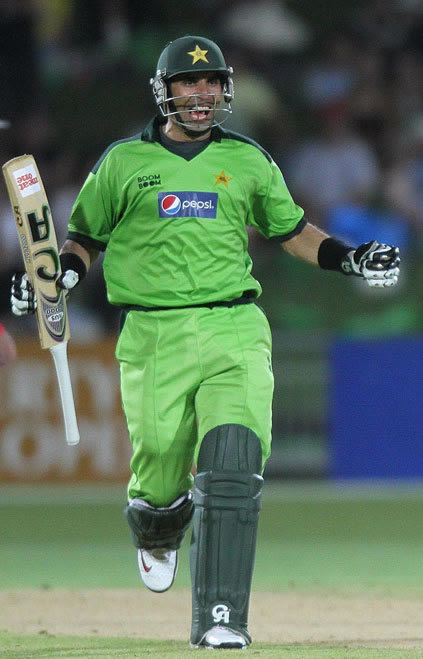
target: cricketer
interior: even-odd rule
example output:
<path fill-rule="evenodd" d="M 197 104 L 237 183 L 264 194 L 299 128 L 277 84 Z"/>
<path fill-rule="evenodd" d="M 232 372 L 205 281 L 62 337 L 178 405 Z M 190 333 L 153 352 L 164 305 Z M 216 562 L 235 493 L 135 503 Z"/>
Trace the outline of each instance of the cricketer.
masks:
<path fill-rule="evenodd" d="M 178 562 L 178 549 L 191 522 L 193 526 L 190 554 L 192 589 L 192 647 L 240 649 L 249 646 L 248 613 L 264 467 L 270 453 L 273 380 L 271 365 L 271 334 L 265 314 L 256 303 L 262 291 L 259 282 L 253 277 L 246 226 L 254 227 L 267 239 L 278 242 L 288 254 L 321 268 L 361 278 L 371 287 L 395 286 L 399 275 L 399 249 L 371 240 L 357 247 L 346 245 L 307 221 L 302 210 L 293 200 L 280 171 L 270 155 L 253 140 L 220 127 L 230 113 L 234 90 L 232 71 L 217 44 L 201 36 L 183 36 L 167 44 L 160 55 L 151 84 L 158 114 L 141 133 L 114 143 L 106 149 L 89 174 L 75 202 L 61 254 L 62 275 L 58 285 L 69 290 L 84 278 L 98 252 L 105 252 L 103 265 L 109 303 L 122 309 L 121 330 L 115 353 L 120 366 L 122 401 L 133 450 L 125 513 L 137 552 L 140 575 L 147 588 L 164 593 L 173 584 Z M 17 315 L 33 312 L 36 302 L 16 279 L 12 291 L 12 302 Z M 196 464 L 196 476 L 191 475 L 192 463 Z"/>

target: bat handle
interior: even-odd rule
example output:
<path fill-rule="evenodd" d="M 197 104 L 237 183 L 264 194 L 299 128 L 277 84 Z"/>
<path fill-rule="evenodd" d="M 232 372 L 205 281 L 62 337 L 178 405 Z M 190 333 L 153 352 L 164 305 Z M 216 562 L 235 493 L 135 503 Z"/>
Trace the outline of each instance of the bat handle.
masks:
<path fill-rule="evenodd" d="M 49 348 L 54 360 L 59 386 L 64 420 L 66 440 L 68 445 L 75 445 L 79 443 L 79 433 L 76 416 L 70 376 L 67 355 L 67 340 Z"/>

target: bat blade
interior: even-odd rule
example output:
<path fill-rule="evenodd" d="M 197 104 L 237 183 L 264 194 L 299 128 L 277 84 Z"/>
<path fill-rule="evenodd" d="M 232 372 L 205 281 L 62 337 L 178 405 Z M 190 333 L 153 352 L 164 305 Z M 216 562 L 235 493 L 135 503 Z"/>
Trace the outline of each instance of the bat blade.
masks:
<path fill-rule="evenodd" d="M 21 250 L 26 270 L 33 286 L 38 302 L 36 314 L 39 335 L 42 348 L 49 348 L 63 341 L 68 341 L 70 336 L 64 291 L 56 288 L 56 281 L 61 273 L 57 242 L 49 204 L 42 180 L 33 156 L 23 155 L 9 161 L 2 167 L 16 222 Z"/>
<path fill-rule="evenodd" d="M 36 313 L 37 323 L 41 347 L 50 350 L 54 358 L 60 388 L 67 444 L 76 444 L 79 440 L 76 423 L 76 418 L 68 368 L 66 348 L 70 335 L 65 296 L 64 291 L 56 286 L 56 282 L 61 272 L 57 241 L 49 204 L 43 183 L 33 155 L 23 155 L 12 159 L 3 165 L 3 172 L 16 223 L 24 264 L 38 301 Z M 62 345 L 64 350 L 56 349 Z"/>

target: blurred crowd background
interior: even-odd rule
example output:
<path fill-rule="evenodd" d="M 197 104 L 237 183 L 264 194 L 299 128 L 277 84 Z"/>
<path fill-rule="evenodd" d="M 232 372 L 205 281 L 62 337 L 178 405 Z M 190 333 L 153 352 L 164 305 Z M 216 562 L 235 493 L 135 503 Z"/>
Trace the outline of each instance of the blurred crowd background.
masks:
<path fill-rule="evenodd" d="M 265 289 L 261 300 L 274 330 L 295 334 L 375 336 L 420 332 L 423 318 L 421 287 L 423 271 L 423 0 L 285 0 L 206 0 L 147 2 L 136 0 L 18 0 L 0 3 L 0 154 L 2 163 L 15 156 L 30 152 L 35 156 L 47 190 L 60 244 L 65 239 L 67 220 L 78 190 L 94 163 L 109 143 L 140 131 L 155 111 L 149 84 L 159 54 L 169 40 L 185 34 L 199 34 L 217 40 L 234 72 L 235 95 L 233 113 L 225 126 L 256 139 L 277 160 L 296 202 L 305 208 L 306 218 L 354 245 L 373 238 L 401 246 L 403 279 L 394 291 L 369 291 L 361 283 L 299 263 L 253 232 L 249 243 L 255 274 Z M 116 332 L 118 313 L 106 303 L 100 262 L 80 289 L 73 294 L 72 329 L 74 337 L 86 341 Z M 9 311 L 9 285 L 11 273 L 22 268 L 18 242 L 5 186 L 0 187 L 0 319 L 18 335 L 34 325 L 14 320 Z"/>

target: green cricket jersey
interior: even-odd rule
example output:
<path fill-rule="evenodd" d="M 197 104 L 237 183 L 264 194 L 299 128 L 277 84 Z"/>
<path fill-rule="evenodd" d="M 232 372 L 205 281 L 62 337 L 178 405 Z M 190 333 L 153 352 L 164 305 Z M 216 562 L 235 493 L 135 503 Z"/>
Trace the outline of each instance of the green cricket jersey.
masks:
<path fill-rule="evenodd" d="M 265 237 L 283 240 L 300 232 L 304 225 L 303 212 L 293 201 L 279 169 L 267 153 L 251 140 L 217 126 L 213 128 L 211 141 L 206 148 L 189 161 L 171 152 L 161 145 L 157 118 L 141 134 L 112 144 L 104 153 L 84 183 L 71 214 L 68 237 L 84 245 L 106 250 L 103 265 L 109 303 L 121 306 L 129 305 L 178 307 L 234 299 L 251 290 L 254 297 L 260 295 L 261 287 L 251 274 L 252 263 L 248 251 L 247 225 L 256 227 Z"/>

